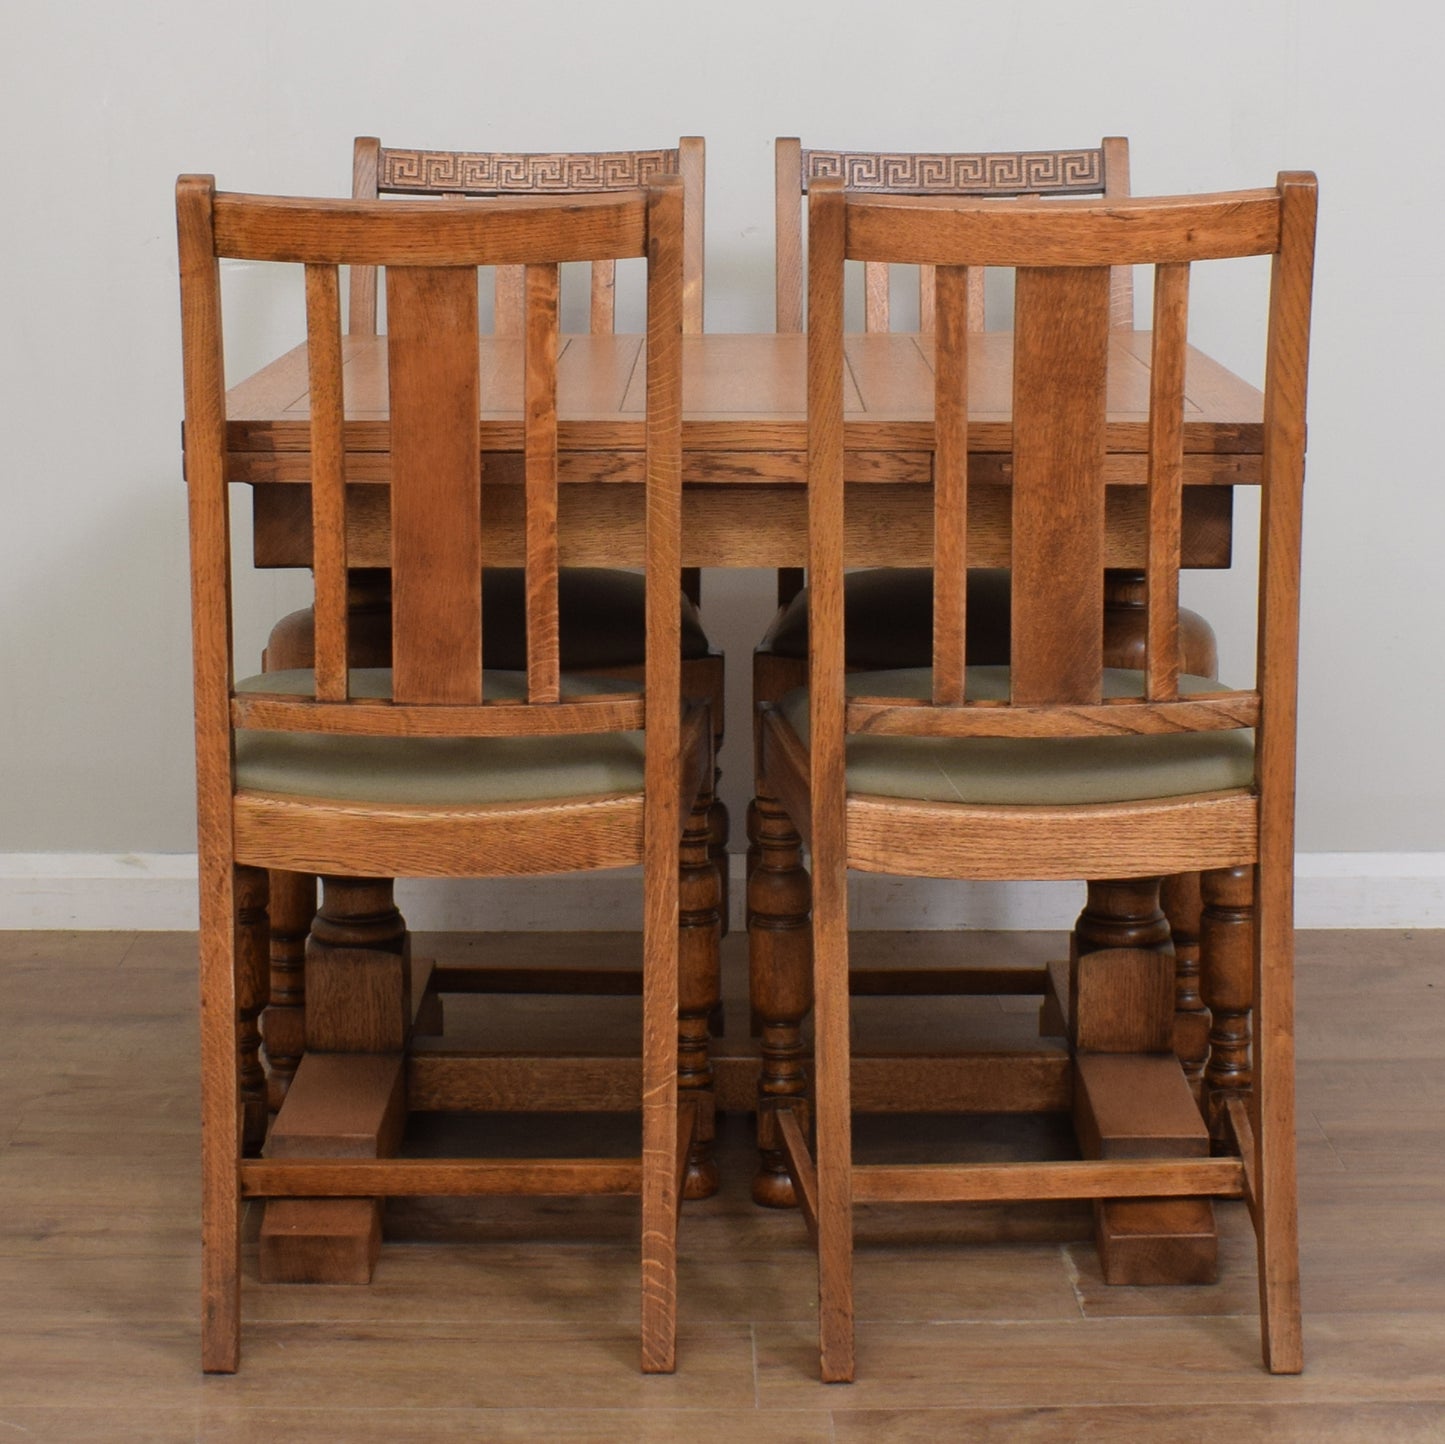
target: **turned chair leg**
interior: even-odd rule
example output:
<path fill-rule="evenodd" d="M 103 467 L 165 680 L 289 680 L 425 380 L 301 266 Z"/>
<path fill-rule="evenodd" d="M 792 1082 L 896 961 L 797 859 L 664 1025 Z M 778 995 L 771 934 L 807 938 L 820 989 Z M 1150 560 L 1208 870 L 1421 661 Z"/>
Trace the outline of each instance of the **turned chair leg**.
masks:
<path fill-rule="evenodd" d="M 750 814 L 758 861 L 748 880 L 748 916 L 750 995 L 761 1026 L 761 1067 L 757 1115 L 759 1162 L 752 1189 L 753 1201 L 767 1207 L 793 1207 L 797 1200 L 778 1129 L 777 1110 L 790 1107 L 805 1135 L 809 1127 L 807 1055 L 801 1027 L 813 1004 L 809 877 L 802 864 L 801 838 L 780 804 L 769 796 L 759 795 Z"/>

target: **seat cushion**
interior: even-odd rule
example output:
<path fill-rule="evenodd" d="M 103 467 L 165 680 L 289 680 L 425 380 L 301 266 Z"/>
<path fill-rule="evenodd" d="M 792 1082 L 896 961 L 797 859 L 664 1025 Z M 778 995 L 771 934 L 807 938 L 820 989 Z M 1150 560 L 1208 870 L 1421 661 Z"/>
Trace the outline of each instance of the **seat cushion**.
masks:
<path fill-rule="evenodd" d="M 559 571 L 559 639 L 561 667 L 572 672 L 589 668 L 641 664 L 645 631 L 645 581 L 641 574 L 617 569 L 568 567 Z M 525 670 L 525 586 L 522 568 L 485 568 L 483 574 L 483 655 L 488 667 L 504 670 Z M 689 660 L 708 655 L 709 643 L 694 604 L 683 597 L 681 655 Z"/>
<path fill-rule="evenodd" d="M 879 568 L 849 572 L 845 578 L 845 657 L 849 668 L 928 667 L 932 661 L 932 571 L 928 568 Z M 1009 660 L 1010 626 L 1010 579 L 1007 569 L 969 569 L 967 587 L 967 654 L 980 665 L 1005 665 Z M 778 656 L 806 659 L 808 638 L 808 593 L 806 588 L 791 601 L 772 632 L 771 649 Z"/>
<path fill-rule="evenodd" d="M 1015 805 L 1062 805 L 1127 801 L 1250 787 L 1254 780 L 1254 732 L 1244 729 L 1223 732 L 1051 739 L 981 738 L 947 739 L 854 735 L 847 742 L 847 784 L 850 792 L 928 801 Z M 845 684 L 849 696 L 928 697 L 932 687 L 931 668 L 850 673 Z M 968 667 L 965 691 L 970 700 L 1007 699 L 1010 673 L 1008 667 Z M 806 743 L 808 735 L 808 689 L 799 687 L 786 695 L 780 704 L 785 718 Z M 1107 668 L 1104 674 L 1104 696 L 1139 696 L 1144 688 L 1142 672 Z M 1219 681 L 1183 675 L 1179 681 L 1182 694 L 1220 690 Z"/>
<path fill-rule="evenodd" d="M 642 732 L 507 738 L 392 738 L 242 730 L 236 733 L 236 781 L 239 788 L 357 802 L 450 805 L 537 801 L 551 798 L 640 791 L 643 785 L 644 745 Z M 314 671 L 301 669 L 261 674 L 238 683 L 236 691 L 314 695 Z M 525 696 L 525 673 L 488 670 L 484 673 L 484 695 L 489 701 L 519 700 Z M 390 669 L 356 669 L 351 672 L 350 693 L 358 697 L 390 697 Z M 591 695 L 637 689 L 634 683 L 569 675 L 564 678 L 564 693 Z"/>

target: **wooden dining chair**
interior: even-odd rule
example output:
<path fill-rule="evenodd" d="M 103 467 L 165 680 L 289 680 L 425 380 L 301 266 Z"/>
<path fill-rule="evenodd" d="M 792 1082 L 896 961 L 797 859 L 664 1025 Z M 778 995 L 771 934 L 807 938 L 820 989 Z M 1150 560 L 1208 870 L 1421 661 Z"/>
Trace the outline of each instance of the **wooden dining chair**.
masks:
<path fill-rule="evenodd" d="M 247 1198 L 367 1199 L 387 1195 L 642 1195 L 642 1368 L 666 1372 L 674 1366 L 677 1212 L 689 1145 L 709 1101 L 678 1081 L 680 968 L 715 972 L 716 929 L 679 942 L 679 862 L 693 871 L 713 774 L 707 699 L 682 704 L 679 485 L 684 197 L 676 178 L 657 177 L 645 192 L 480 204 L 332 201 L 216 193 L 211 177 L 184 176 L 177 185 L 190 524 L 200 865 L 202 1049 L 202 1358 L 206 1371 L 233 1372 L 240 1356 L 240 1207 Z M 242 1000 L 254 994 L 266 869 L 350 879 L 546 874 L 642 864 L 641 1155 L 624 1159 L 317 1157 L 294 1135 L 259 1159 L 242 1158 L 242 1099 L 236 1069 Z M 575 676 L 562 665 L 558 619 L 558 431 L 556 397 L 559 262 L 579 258 L 647 257 L 645 480 L 646 657 L 642 684 Z M 316 633 L 313 666 L 234 681 L 220 259 L 304 265 L 309 361 Z M 389 668 L 352 667 L 348 647 L 346 489 L 348 477 L 339 268 L 374 264 L 386 274 L 392 600 Z M 493 669 L 483 624 L 483 568 L 499 546 L 480 507 L 478 265 L 523 265 L 526 667 Z M 397 1149 L 409 1101 L 410 980 L 404 949 L 339 955 L 308 978 L 306 1049 L 289 1097 L 330 1087 L 326 1106 L 345 1116 L 349 1084 L 382 1089 L 386 1152 Z"/>
<path fill-rule="evenodd" d="M 1292 904 L 1297 652 L 1306 383 L 1316 205 L 1314 176 L 1282 173 L 1275 188 L 1211 196 L 992 206 L 957 200 L 847 194 L 839 181 L 816 183 L 810 196 L 808 341 L 810 684 L 763 710 L 761 784 L 801 830 L 812 856 L 815 1017 L 815 1152 L 798 1114 L 782 1109 L 778 1127 L 819 1249 L 821 1374 L 834 1382 L 853 1378 L 852 1211 L 854 1204 L 1192 1196 L 1244 1197 L 1257 1233 L 1264 1361 L 1274 1373 L 1301 1370 L 1293 1089 Z M 1060 1162 L 855 1164 L 851 1155 L 848 870 L 966 879 L 1132 878 L 1160 872 L 1203 871 L 1206 891 L 1230 900 L 1235 922 L 1204 938 L 1204 968 L 1237 967 L 1239 931 L 1253 934 L 1252 965 L 1230 981 L 1253 1005 L 1258 1026 L 1252 1063 L 1221 1079 L 1208 1100 L 1230 1154 L 1213 1158 L 1202 1122 L 1174 1149 L 1130 1127 L 1144 1104 L 1188 1121 L 1193 1103 L 1172 1048 L 1173 980 L 1170 961 L 1151 949 L 1122 948 L 1076 956 L 1053 979 L 1073 1054 L 1073 1117 L 1083 1158 Z M 844 670 L 844 261 L 935 263 L 935 561 L 931 667 L 849 674 Z M 1252 686 L 1232 690 L 1183 668 L 1178 624 L 1188 297 L 1193 264 L 1244 255 L 1272 257 L 1263 417 L 1256 675 Z M 969 270 L 993 264 L 1016 268 L 1012 436 L 1012 625 L 1008 666 L 976 666 L 969 654 L 965 567 L 991 546 L 968 532 Z M 1142 670 L 1107 668 L 1101 647 L 1105 520 L 1105 430 L 1112 266 L 1155 268 L 1148 420 L 1131 424 L 1147 457 L 1147 640 Z"/>
<path fill-rule="evenodd" d="M 671 148 L 609 152 L 459 152 L 382 146 L 376 137 L 358 137 L 353 144 L 353 199 L 610 194 L 643 185 L 661 174 L 680 174 L 683 189 L 684 333 L 700 333 L 703 325 L 705 145 L 700 137 L 683 137 Z M 641 576 L 622 569 L 565 567 L 559 577 L 560 664 L 568 670 L 635 679 L 642 678 L 645 600 Z M 277 875 L 271 879 L 271 997 L 263 1018 L 272 1110 L 283 1098 L 303 1047 L 304 957 L 317 909 L 316 881 L 303 875 Z M 635 991 L 639 980 L 630 968 L 529 969 L 507 960 L 452 965 L 434 977 L 471 990 L 504 992 Z M 521 569 L 490 567 L 483 578 L 482 616 L 487 651 L 499 668 L 525 668 L 525 594 Z M 699 611 L 699 572 L 685 568 L 682 649 L 684 686 L 690 695 L 710 697 L 716 746 L 720 749 L 724 726 L 725 656 L 709 642 Z M 390 586 L 387 572 L 354 568 L 348 576 L 352 665 L 390 665 Z M 392 931 L 403 927 L 388 889 L 375 886 L 364 894 L 343 889 L 327 900 L 313 947 L 344 946 L 358 936 L 358 918 L 385 916 Z M 310 666 L 314 650 L 314 614 L 308 606 L 281 619 L 270 634 L 262 665 L 268 671 Z M 522 267 L 503 264 L 490 273 L 494 334 L 521 336 L 524 320 Z M 349 274 L 348 333 L 375 336 L 379 322 L 376 268 L 357 265 Z M 616 262 L 601 258 L 590 264 L 589 331 L 611 334 L 615 323 Z M 715 791 L 709 821 L 709 852 L 723 879 L 722 925 L 726 928 L 728 816 Z M 264 1124 L 264 1107 L 253 1104 L 252 1135 Z M 695 1176 L 690 1191 L 705 1187 Z"/>
<path fill-rule="evenodd" d="M 1004 152 L 864 152 L 803 148 L 796 137 L 775 142 L 776 329 L 798 333 L 803 327 L 803 215 L 812 183 L 826 178 L 862 194 L 954 196 L 1001 202 L 1035 198 L 1125 197 L 1130 191 L 1128 140 L 1107 136 L 1095 147 Z M 1197 877 L 1164 879 L 1153 878 L 1129 884 L 1092 881 L 1078 930 L 1084 946 L 1108 946 L 1120 939 L 1173 945 L 1179 977 L 1178 1045 L 1197 1085 L 1202 1076 L 1210 1018 L 1198 994 L 1197 937 L 1202 906 Z M 933 585 L 929 568 L 863 568 L 845 575 L 845 659 L 852 671 L 931 664 Z M 788 1207 L 797 1201 L 768 1112 L 773 1099 L 795 1093 L 804 1083 L 797 1062 L 804 998 L 776 984 L 789 969 L 762 964 L 753 970 L 751 1008 L 764 1057 L 756 1202 Z M 788 955 L 801 947 L 797 837 L 780 811 L 753 803 L 748 820 L 750 885 L 768 894 L 758 912 L 769 921 L 767 938 L 755 939 L 754 951 Z M 779 609 L 753 656 L 754 744 L 758 706 L 776 701 L 807 680 L 809 596 L 801 569 L 779 571 Z M 859 966 L 854 972 L 854 989 L 866 994 L 1038 991 L 1027 971 L 959 966 L 912 973 Z M 1010 637 L 1010 580 L 1007 568 L 972 567 L 967 574 L 968 651 L 978 664 L 1006 664 Z M 1139 667 L 1145 644 L 1143 573 L 1112 568 L 1106 573 L 1103 629 L 1106 666 Z M 895 321 L 888 264 L 872 261 L 850 269 L 862 272 L 864 330 L 886 333 Z M 1213 677 L 1218 669 L 1214 631 L 1198 612 L 1179 610 L 1183 665 L 1193 674 Z M 1133 269 L 1121 265 L 1110 272 L 1110 327 L 1129 331 L 1134 325 Z M 917 332 L 927 353 L 934 326 L 934 267 L 917 265 Z M 1109 1270 L 1115 1281 L 1148 1282 L 1159 1252 L 1150 1240 L 1144 1255 L 1124 1262 L 1123 1244 L 1110 1255 Z M 969 270 L 969 327 L 985 330 L 985 268 Z M 1212 1238 L 1195 1248 L 1189 1267 L 1200 1278 L 1214 1266 Z M 1178 1263 L 1155 1276 L 1161 1281 L 1178 1277 Z M 860 1104 L 868 1101 L 868 1084 L 860 1082 Z M 780 926 L 787 915 L 800 926 Z"/>

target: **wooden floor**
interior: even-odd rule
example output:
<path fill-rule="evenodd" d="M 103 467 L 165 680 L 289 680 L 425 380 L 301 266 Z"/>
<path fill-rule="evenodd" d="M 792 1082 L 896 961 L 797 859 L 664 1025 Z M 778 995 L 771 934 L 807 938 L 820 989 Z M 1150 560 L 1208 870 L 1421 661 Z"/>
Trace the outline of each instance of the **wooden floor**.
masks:
<path fill-rule="evenodd" d="M 185 935 L 0 933 L 0 1441 L 403 1441 L 463 1439 L 600 1441 L 1117 1440 L 1445 1440 L 1445 933 L 1307 933 L 1299 965 L 1300 1138 L 1306 1374 L 1273 1379 L 1260 1368 L 1250 1231 L 1238 1205 L 1222 1209 L 1223 1280 L 1211 1288 L 1107 1289 L 1100 1280 L 1081 1210 L 858 1210 L 859 1381 L 850 1387 L 817 1384 L 811 1258 L 797 1217 L 759 1212 L 748 1200 L 749 1119 L 733 1115 L 722 1125 L 723 1192 L 683 1212 L 679 1372 L 667 1378 L 638 1374 L 636 1215 L 629 1201 L 417 1202 L 394 1208 L 373 1287 L 260 1286 L 249 1253 L 242 1373 L 205 1380 L 198 1372 L 196 1045 L 193 939 Z M 730 991 L 740 988 L 741 939 L 727 942 Z"/>

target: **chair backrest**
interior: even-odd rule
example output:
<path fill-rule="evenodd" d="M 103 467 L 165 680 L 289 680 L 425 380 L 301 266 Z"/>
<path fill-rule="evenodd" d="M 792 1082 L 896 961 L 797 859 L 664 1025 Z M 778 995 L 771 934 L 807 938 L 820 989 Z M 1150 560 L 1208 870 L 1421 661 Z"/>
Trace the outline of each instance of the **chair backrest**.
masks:
<path fill-rule="evenodd" d="M 674 148 L 606 152 L 550 152 L 528 153 L 439 151 L 383 147 L 376 137 L 357 137 L 353 145 L 353 199 L 372 199 L 386 195 L 474 197 L 605 194 L 638 189 L 660 175 L 681 175 L 683 195 L 684 269 L 683 330 L 700 334 L 703 326 L 705 145 L 701 137 L 682 137 Z M 521 268 L 501 265 L 495 274 L 494 333 L 521 335 L 524 307 Z M 591 264 L 590 330 L 596 334 L 613 331 L 615 313 L 615 260 L 601 257 Z M 374 270 L 356 267 L 350 277 L 349 332 L 374 335 L 377 327 L 377 288 Z"/>
<path fill-rule="evenodd" d="M 845 729 L 917 735 L 1080 736 L 1260 727 L 1260 751 L 1292 758 L 1306 387 L 1316 199 L 1314 176 L 1285 173 L 1274 189 L 1195 197 L 979 205 L 968 200 L 846 194 L 841 181 L 815 182 L 810 199 L 808 372 L 810 637 L 813 755 L 840 750 Z M 931 699 L 843 699 L 843 281 L 845 260 L 936 264 L 933 686 Z M 1191 262 L 1265 254 L 1273 257 L 1264 394 L 1259 649 L 1254 690 L 1181 696 L 1178 628 L 1188 295 Z M 969 562 L 968 491 L 969 268 L 1005 266 L 1016 270 L 1011 473 L 1012 636 L 1009 700 L 965 702 L 965 577 Z M 1102 659 L 1105 540 L 1106 386 L 1111 354 L 1124 348 L 1111 334 L 1110 267 L 1154 266 L 1154 308 L 1148 420 L 1125 424 L 1147 456 L 1147 554 L 1126 563 L 1147 566 L 1147 651 L 1140 695 L 1104 700 Z"/>
<path fill-rule="evenodd" d="M 646 722 L 675 744 L 678 684 L 682 249 L 682 193 L 676 177 L 660 177 L 647 189 L 602 196 L 447 203 L 325 201 L 216 193 L 212 178 L 192 176 L 177 183 L 199 752 L 213 782 L 229 767 L 229 727 L 377 735 L 464 736 L 600 731 L 642 726 L 644 700 L 634 695 L 587 700 L 566 696 L 559 677 L 557 593 L 557 308 L 559 264 L 570 261 L 645 256 L 648 276 L 646 466 Z M 233 696 L 229 513 L 226 479 L 226 397 L 221 348 L 220 257 L 304 265 L 312 462 L 311 489 L 315 591 L 315 697 Z M 339 267 L 383 267 L 387 286 L 393 663 L 391 700 L 351 698 L 347 665 L 347 453 Z M 481 503 L 479 427 L 482 405 L 476 267 L 492 263 L 525 267 L 523 410 L 527 675 L 524 703 L 484 703 L 481 613 L 484 510 Z"/>
<path fill-rule="evenodd" d="M 847 189 L 872 194 L 967 197 L 998 200 L 1024 198 L 1101 196 L 1112 199 L 1130 194 L 1128 140 L 1109 136 L 1095 148 L 1014 152 L 868 152 L 804 149 L 797 138 L 778 138 L 775 143 L 776 226 L 776 331 L 795 332 L 803 330 L 803 208 L 813 180 L 839 179 Z M 890 330 L 889 270 L 883 262 L 864 264 L 864 314 L 866 331 Z M 1111 298 L 1112 324 L 1123 329 L 1133 326 L 1132 271 L 1123 265 L 1114 271 Z M 933 327 L 933 266 L 919 266 L 919 330 L 927 332 Z M 984 329 L 984 272 L 981 266 L 971 272 L 970 325 Z"/>

